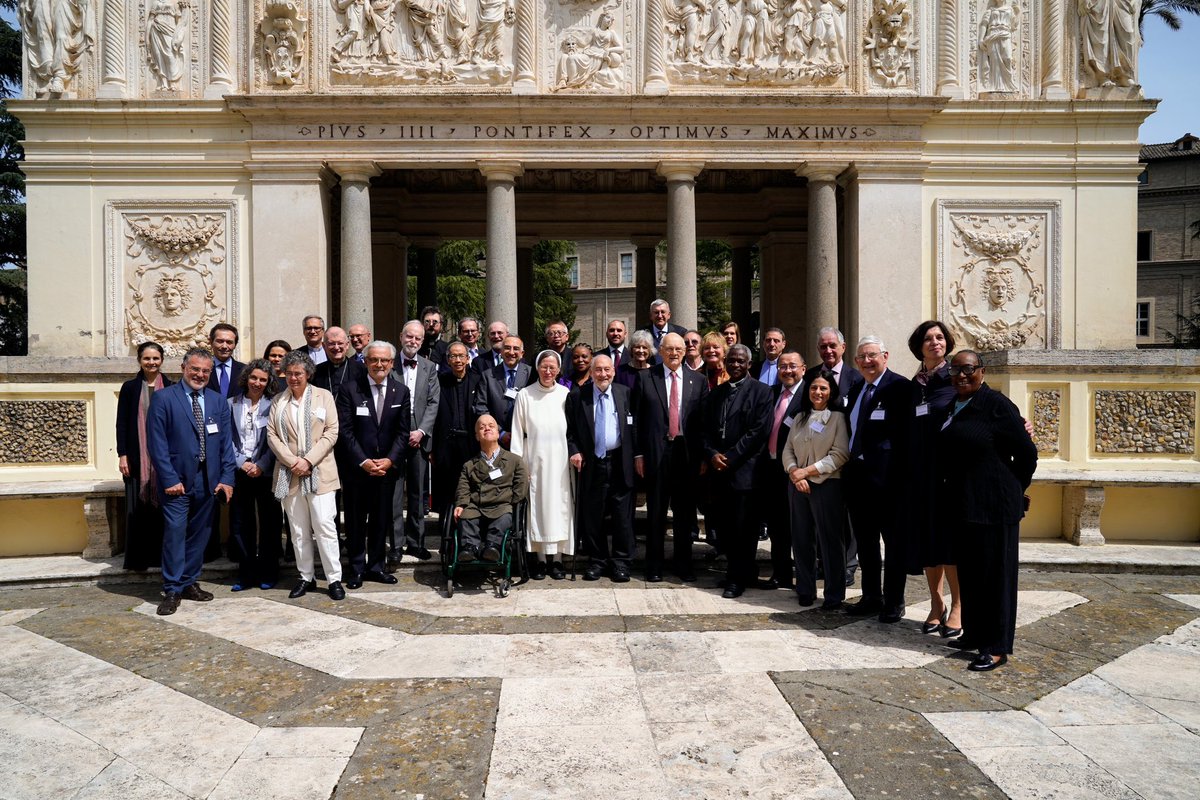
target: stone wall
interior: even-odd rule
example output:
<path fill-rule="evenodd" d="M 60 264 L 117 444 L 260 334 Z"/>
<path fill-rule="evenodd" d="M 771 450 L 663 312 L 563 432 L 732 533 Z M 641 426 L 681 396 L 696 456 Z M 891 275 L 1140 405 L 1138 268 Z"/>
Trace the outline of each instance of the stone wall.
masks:
<path fill-rule="evenodd" d="M 0 401 L 0 464 L 8 465 L 29 464 L 83 464 L 87 462 L 89 450 L 88 442 L 87 403 L 81 400 L 20 400 L 16 401 Z"/>
<path fill-rule="evenodd" d="M 1194 454 L 1196 392 L 1188 391 L 1102 390 L 1095 393 L 1095 449 L 1097 453 Z"/>

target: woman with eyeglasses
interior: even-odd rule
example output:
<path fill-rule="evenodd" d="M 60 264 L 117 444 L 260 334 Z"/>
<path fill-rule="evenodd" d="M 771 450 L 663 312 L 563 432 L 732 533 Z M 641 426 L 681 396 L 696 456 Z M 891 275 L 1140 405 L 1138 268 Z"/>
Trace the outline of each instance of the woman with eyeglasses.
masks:
<path fill-rule="evenodd" d="M 978 656 L 968 665 L 971 671 L 990 671 L 1005 664 L 1013 651 L 1017 604 L 1019 524 L 1025 512 L 1024 491 L 1029 487 L 1037 462 L 1037 452 L 1018 409 L 1008 398 L 986 385 L 982 357 L 974 351 L 964 350 L 954 355 L 948 370 L 955 394 L 949 413 L 936 436 L 937 491 L 939 519 L 955 538 L 959 580 L 963 599 L 963 635 L 950 645 L 961 650 L 978 650 Z"/>
<path fill-rule="evenodd" d="M 703 336 L 695 329 L 686 331 L 684 335 L 685 353 L 683 360 L 683 365 L 694 372 L 702 372 L 704 369 L 704 362 L 700 352 Z"/>

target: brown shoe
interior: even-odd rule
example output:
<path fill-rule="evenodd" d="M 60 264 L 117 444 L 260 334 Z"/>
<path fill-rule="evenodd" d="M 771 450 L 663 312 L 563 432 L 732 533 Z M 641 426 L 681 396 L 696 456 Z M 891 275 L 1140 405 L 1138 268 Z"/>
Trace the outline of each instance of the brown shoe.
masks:
<path fill-rule="evenodd" d="M 188 600 L 202 602 L 210 601 L 214 599 L 214 595 L 200 588 L 197 584 L 193 583 L 182 590 L 180 597 Z"/>
<path fill-rule="evenodd" d="M 163 592 L 161 601 L 157 608 L 156 615 L 165 616 L 174 614 L 177 610 L 180 604 L 180 594 L 173 592 Z"/>

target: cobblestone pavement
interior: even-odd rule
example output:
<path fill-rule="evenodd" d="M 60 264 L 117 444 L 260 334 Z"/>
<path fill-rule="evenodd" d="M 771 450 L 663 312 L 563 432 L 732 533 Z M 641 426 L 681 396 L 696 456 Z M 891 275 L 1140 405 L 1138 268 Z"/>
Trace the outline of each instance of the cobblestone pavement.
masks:
<path fill-rule="evenodd" d="M 231 594 L 225 584 L 207 583 L 215 602 L 185 602 L 176 616 L 158 618 L 154 588 L 136 584 L 0 590 L 0 798 L 288 798 L 729 798 L 895 798 L 960 797 L 1196 798 L 1200 779 L 1200 576 L 1023 572 L 1016 653 L 1008 665 L 989 674 L 969 673 L 964 658 L 918 628 L 929 606 L 917 579 L 909 581 L 910 618 L 895 626 L 797 606 L 790 592 L 751 591 L 731 602 L 709 587 L 552 581 L 528 583 L 503 599 L 470 586 L 444 598 L 436 568 L 419 567 L 394 586 L 369 585 L 337 604 L 319 592 L 288 601 L 287 588 Z"/>

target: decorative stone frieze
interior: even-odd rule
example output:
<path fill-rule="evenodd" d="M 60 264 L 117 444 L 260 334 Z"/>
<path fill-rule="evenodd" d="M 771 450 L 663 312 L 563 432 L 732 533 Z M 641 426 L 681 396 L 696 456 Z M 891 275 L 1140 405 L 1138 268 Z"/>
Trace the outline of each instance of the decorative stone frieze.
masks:
<path fill-rule="evenodd" d="M 963 344 L 979 351 L 1056 348 L 1058 336 L 1056 309 L 1058 301 L 1060 245 L 1059 203 L 939 201 L 939 303 L 943 317 Z"/>
<path fill-rule="evenodd" d="M 95 4 L 86 0 L 22 0 L 17 6 L 19 24 L 24 46 L 27 93 L 39 98 L 53 98 L 68 97 L 89 93 L 79 91 L 79 84 L 90 64 L 96 38 Z"/>
<path fill-rule="evenodd" d="M 1158 391 L 1137 389 L 1133 390 L 1096 390 L 1094 397 L 1094 429 L 1095 451 L 1101 453 L 1191 454 L 1195 452 L 1195 427 L 1196 391 Z"/>
<path fill-rule="evenodd" d="M 198 53 L 198 36 L 194 9 L 191 0 L 147 0 L 144 22 L 142 44 L 149 73 L 150 89 L 156 93 L 187 93 L 189 86 L 188 78 L 194 53 Z"/>
<path fill-rule="evenodd" d="M 542 83 L 556 92 L 580 91 L 632 93 L 635 65 L 634 52 L 626 43 L 629 39 L 627 32 L 633 29 L 632 2 L 617 5 L 582 2 L 561 3 L 556 0 L 550 0 L 544 4 L 544 52 L 556 54 L 553 59 L 545 59 L 546 74 Z"/>
<path fill-rule="evenodd" d="M 918 47 L 912 4 L 907 0 L 873 0 L 870 15 L 867 21 L 863 49 L 868 65 L 867 75 L 871 85 L 886 89 L 914 87 L 915 52 Z"/>
<path fill-rule="evenodd" d="M 1060 453 L 1061 419 L 1062 409 L 1061 404 L 1063 392 L 1059 389 L 1041 389 L 1031 392 L 1033 439 L 1040 455 L 1056 455 Z"/>
<path fill-rule="evenodd" d="M 0 464 L 83 464 L 88 462 L 88 404 L 82 400 L 21 400 L 17 401 L 0 401 Z"/>
<path fill-rule="evenodd" d="M 267 0 L 258 26 L 256 42 L 262 79 L 267 83 L 282 88 L 306 83 L 306 60 L 308 45 L 308 20 L 296 0 Z"/>
<path fill-rule="evenodd" d="M 234 203 L 190 201 L 177 203 L 146 203 L 110 202 L 107 207 L 108 305 L 108 355 L 131 355 L 142 341 L 157 341 L 170 357 L 180 356 L 191 346 L 206 344 L 209 327 L 219 321 L 237 322 L 236 274 L 237 232 Z"/>
<path fill-rule="evenodd" d="M 1078 21 L 1080 85 L 1086 95 L 1108 96 L 1108 91 L 1093 92 L 1088 90 L 1108 90 L 1118 87 L 1127 88 L 1134 97 L 1139 94 L 1137 84 L 1137 61 L 1141 40 L 1139 24 L 1140 0 L 1075 0 Z"/>

